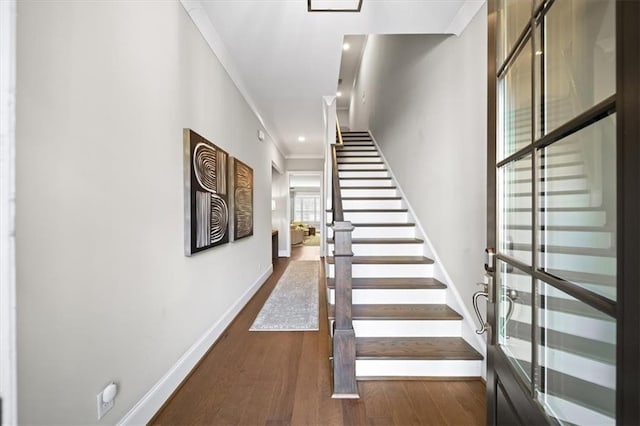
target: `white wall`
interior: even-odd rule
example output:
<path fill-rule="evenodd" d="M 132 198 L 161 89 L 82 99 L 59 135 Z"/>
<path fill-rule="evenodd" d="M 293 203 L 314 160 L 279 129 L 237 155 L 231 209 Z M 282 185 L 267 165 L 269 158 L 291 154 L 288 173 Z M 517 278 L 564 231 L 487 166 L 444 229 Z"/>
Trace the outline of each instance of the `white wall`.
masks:
<path fill-rule="evenodd" d="M 351 102 L 351 127 L 355 129 L 370 128 L 432 243 L 470 312 L 472 295 L 483 275 L 483 255 L 485 246 L 486 194 L 486 17 L 487 11 L 485 4 L 460 37 L 427 35 L 391 36 L 369 36 Z"/>
<path fill-rule="evenodd" d="M 259 142 L 256 137 L 259 122 L 178 2 L 20 2 L 18 6 L 17 155 L 17 243 L 19 423 L 24 424 L 96 424 L 96 395 L 112 378 L 121 384 L 115 407 L 100 423 L 115 424 L 199 338 L 271 268 L 271 165 L 273 160 L 284 171 L 284 162 L 270 140 Z M 183 253 L 183 175 L 182 128 L 190 127 L 254 168 L 254 236 L 186 258 Z"/>
<path fill-rule="evenodd" d="M 272 213 L 272 227 L 279 230 L 278 241 L 278 246 L 279 256 L 289 256 L 289 245 L 288 247 L 289 229 L 287 203 L 289 188 L 286 173 L 279 173 L 274 169 L 272 167 L 272 198 L 276 203 L 276 209 Z"/>
<path fill-rule="evenodd" d="M 322 172 L 324 167 L 324 159 L 320 158 L 306 159 L 292 159 L 288 158 L 286 161 L 286 167 L 287 171 L 318 171 Z"/>
<path fill-rule="evenodd" d="M 349 110 L 347 109 L 337 109 L 336 113 L 337 115 L 338 121 L 342 130 L 346 129 L 350 129 L 349 124 Z"/>

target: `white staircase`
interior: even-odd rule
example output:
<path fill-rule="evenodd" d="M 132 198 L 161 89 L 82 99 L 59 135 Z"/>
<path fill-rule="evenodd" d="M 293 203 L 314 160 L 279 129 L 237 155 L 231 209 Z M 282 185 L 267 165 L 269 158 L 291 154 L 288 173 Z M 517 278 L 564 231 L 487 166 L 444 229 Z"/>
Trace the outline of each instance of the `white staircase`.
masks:
<path fill-rule="evenodd" d="M 344 220 L 353 223 L 352 244 L 353 256 L 352 275 L 353 325 L 356 336 L 356 375 L 358 379 L 404 377 L 481 377 L 483 358 L 462 336 L 462 316 L 447 305 L 446 286 L 434 278 L 434 261 L 424 256 L 424 243 L 410 214 L 368 132 L 342 132 L 344 146 L 336 149 L 344 215 Z M 330 322 L 334 317 L 335 290 L 333 257 L 327 258 L 327 286 Z M 333 230 L 328 227 L 329 253 L 333 253 Z M 328 212 L 328 223 L 332 222 L 331 212 Z"/>

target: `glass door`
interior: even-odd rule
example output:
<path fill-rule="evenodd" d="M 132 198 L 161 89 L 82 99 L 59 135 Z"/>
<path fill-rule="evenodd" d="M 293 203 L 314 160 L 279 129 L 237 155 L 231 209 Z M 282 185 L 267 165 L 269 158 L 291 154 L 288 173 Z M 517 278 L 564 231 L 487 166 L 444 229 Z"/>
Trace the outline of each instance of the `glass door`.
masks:
<path fill-rule="evenodd" d="M 489 268 L 496 289 L 489 320 L 493 333 L 488 361 L 489 423 L 616 424 L 617 374 L 619 207 L 616 90 L 617 79 L 616 28 L 616 0 L 495 0 L 490 4 L 489 25 L 490 59 L 489 80 L 490 99 L 489 140 L 489 245 L 496 248 L 496 262 Z"/>

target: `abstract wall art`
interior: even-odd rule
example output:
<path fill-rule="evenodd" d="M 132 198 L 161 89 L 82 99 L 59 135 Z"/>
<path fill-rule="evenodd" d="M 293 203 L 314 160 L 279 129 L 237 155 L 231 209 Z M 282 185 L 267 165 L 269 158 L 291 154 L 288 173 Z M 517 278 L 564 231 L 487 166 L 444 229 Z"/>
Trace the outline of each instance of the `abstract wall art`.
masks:
<path fill-rule="evenodd" d="M 190 129 L 183 129 L 184 163 L 184 197 L 185 219 L 185 255 L 190 256 L 198 252 L 229 242 L 229 213 L 227 175 L 228 154 L 221 149 Z"/>
<path fill-rule="evenodd" d="M 233 230 L 234 240 L 239 239 L 253 235 L 253 169 L 237 159 L 233 157 L 232 162 L 233 198 Z"/>

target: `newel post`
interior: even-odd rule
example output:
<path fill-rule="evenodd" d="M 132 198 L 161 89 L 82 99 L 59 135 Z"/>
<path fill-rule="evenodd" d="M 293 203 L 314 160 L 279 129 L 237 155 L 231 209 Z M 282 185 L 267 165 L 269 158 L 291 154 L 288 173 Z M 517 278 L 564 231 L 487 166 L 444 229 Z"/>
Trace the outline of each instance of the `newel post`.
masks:
<path fill-rule="evenodd" d="M 356 380 L 355 366 L 356 354 L 356 341 L 352 321 L 352 235 L 353 227 L 350 221 L 334 221 L 333 227 L 334 243 L 335 306 L 335 329 L 333 339 L 333 393 L 332 398 L 359 398 Z"/>

